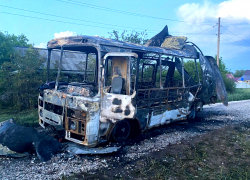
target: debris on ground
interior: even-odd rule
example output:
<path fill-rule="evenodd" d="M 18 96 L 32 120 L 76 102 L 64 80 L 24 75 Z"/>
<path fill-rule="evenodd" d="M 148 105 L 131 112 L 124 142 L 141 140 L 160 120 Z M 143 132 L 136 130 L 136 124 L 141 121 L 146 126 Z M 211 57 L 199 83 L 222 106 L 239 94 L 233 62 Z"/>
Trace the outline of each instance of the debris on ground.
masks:
<path fill-rule="evenodd" d="M 13 156 L 13 154 L 15 154 L 21 156 L 22 153 L 32 152 L 34 146 L 36 151 L 37 155 L 41 161 L 46 161 L 50 160 L 52 156 L 58 152 L 62 151 L 63 146 L 55 139 L 50 136 L 39 133 L 34 128 L 30 127 L 25 127 L 17 124 L 11 119 L 3 123 L 1 123 L 0 130 L 0 143 L 1 145 L 0 150 L 4 155 L 8 155 Z"/>
<path fill-rule="evenodd" d="M 88 147 L 74 143 L 70 142 L 66 144 L 68 145 L 67 146 L 66 151 L 70 154 L 77 155 L 82 154 L 80 155 L 95 154 L 107 154 L 115 152 L 121 148 L 119 147 L 110 147 L 104 148 L 100 147 L 98 148 L 94 148 Z"/>

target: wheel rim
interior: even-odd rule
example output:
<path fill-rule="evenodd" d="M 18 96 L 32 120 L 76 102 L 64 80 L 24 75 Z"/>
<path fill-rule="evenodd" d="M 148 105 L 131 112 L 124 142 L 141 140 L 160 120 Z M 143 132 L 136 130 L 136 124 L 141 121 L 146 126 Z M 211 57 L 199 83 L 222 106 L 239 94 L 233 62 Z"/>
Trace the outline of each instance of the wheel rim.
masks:
<path fill-rule="evenodd" d="M 130 133 L 130 125 L 128 121 L 124 120 L 119 122 L 115 125 L 115 126 L 112 133 L 112 138 L 113 136 L 114 140 L 119 141 L 123 141 L 127 139 Z"/>

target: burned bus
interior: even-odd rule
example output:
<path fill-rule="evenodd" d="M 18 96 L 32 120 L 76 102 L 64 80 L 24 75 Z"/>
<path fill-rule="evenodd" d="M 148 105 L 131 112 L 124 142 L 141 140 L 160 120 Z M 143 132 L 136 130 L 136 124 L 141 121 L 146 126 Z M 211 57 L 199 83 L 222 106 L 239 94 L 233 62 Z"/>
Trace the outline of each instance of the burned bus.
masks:
<path fill-rule="evenodd" d="M 74 36 L 54 39 L 48 42 L 47 47 L 48 51 L 47 68 L 47 82 L 40 86 L 39 102 L 38 103 L 39 122 L 42 127 L 52 126 L 57 129 L 65 129 L 65 139 L 87 146 L 95 147 L 100 143 L 111 140 L 121 141 L 125 140 L 132 134 L 136 134 L 154 127 L 177 121 L 194 118 L 197 111 L 201 111 L 204 104 L 216 103 L 218 99 L 222 101 L 224 105 L 227 105 L 227 96 L 224 84 L 221 75 L 214 59 L 209 56 L 204 56 L 200 50 L 195 44 L 188 42 L 186 37 L 182 37 L 170 36 L 167 32 L 163 37 L 160 33 L 154 37 L 145 45 L 136 44 L 98 37 L 88 36 Z"/>

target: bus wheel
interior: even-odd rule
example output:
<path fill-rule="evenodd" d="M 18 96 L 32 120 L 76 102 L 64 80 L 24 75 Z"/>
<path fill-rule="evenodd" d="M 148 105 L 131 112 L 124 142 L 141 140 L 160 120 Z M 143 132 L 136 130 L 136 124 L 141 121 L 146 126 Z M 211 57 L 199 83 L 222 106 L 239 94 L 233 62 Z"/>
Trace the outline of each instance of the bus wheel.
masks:
<path fill-rule="evenodd" d="M 112 132 L 112 136 L 114 140 L 119 141 L 123 141 L 127 139 L 130 133 L 131 128 L 130 123 L 126 120 L 121 120 L 123 121 L 119 121 L 115 126 Z"/>

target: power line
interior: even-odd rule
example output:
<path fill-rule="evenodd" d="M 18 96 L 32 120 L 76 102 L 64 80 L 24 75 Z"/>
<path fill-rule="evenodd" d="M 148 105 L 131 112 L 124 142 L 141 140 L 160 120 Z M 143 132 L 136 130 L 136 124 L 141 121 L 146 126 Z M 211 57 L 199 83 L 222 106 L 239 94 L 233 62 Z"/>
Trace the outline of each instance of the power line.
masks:
<path fill-rule="evenodd" d="M 200 32 L 195 34 L 195 35 L 188 37 L 191 38 L 204 32 L 215 27 L 216 25 L 217 27 L 217 24 L 204 30 Z"/>
<path fill-rule="evenodd" d="M 232 34 L 236 36 L 242 40 L 250 44 L 250 42 L 248 41 L 247 41 L 236 34 L 232 32 L 226 28 L 222 26 L 220 26 Z"/>
<path fill-rule="evenodd" d="M 50 14 L 41 12 L 33 11 L 25 9 L 24 9 L 13 7 L 1 5 L 0 6 L 7 8 L 15 9 L 17 10 L 29 12 L 43 15 L 47 15 L 49 16 L 62 18 L 67 19 L 80 21 L 92 23 L 99 24 L 107 25 L 112 26 L 119 27 L 128 28 L 141 30 L 145 30 L 146 29 L 139 28 L 135 28 L 123 26 L 116 25 L 104 23 L 97 22 L 85 20 L 73 18 L 62 16 Z M 147 31 L 152 31 L 157 32 L 156 30 L 149 30 Z"/>
<path fill-rule="evenodd" d="M 221 36 L 224 40 L 226 40 L 228 43 L 233 43 L 234 41 L 233 39 L 228 36 L 225 37 L 222 37 L 226 35 L 222 33 L 222 36 Z M 248 47 L 242 46 L 240 48 L 246 49 L 245 50 L 249 50 L 249 48 Z M 225 41 L 223 41 L 224 43 Z M 230 39 L 230 40 L 227 39 Z M 231 40 L 231 41 L 230 41 Z"/>
<path fill-rule="evenodd" d="M 31 16 L 19 14 L 12 13 L 6 12 L 0 12 L 0 13 L 13 15 L 18 16 L 26 17 L 27 18 L 39 19 L 49 21 L 62 23 L 66 23 L 70 24 L 86 26 L 93 27 L 108 29 L 110 29 L 114 30 L 114 28 L 105 27 L 93 25 L 87 25 L 78 23 L 63 21 L 59 20 L 55 20 L 46 18 L 43 18 Z M 69 18 L 62 16 L 55 15 L 44 13 L 33 11 L 28 10 L 24 9 L 17 8 L 0 5 L 1 6 L 9 8 L 21 10 L 34 13 L 46 15 L 57 17 L 59 17 L 69 19 L 77 20 L 81 21 L 86 21 L 80 19 Z M 190 35 L 194 34 L 196 35 L 198 34 L 192 33 L 188 33 L 186 34 L 182 32 L 172 32 L 175 33 L 182 33 L 182 35 Z M 148 32 L 151 31 L 155 31 L 156 33 L 156 30 L 147 30 L 147 32 L 145 33 L 151 34 L 154 32 Z M 135 28 L 132 30 L 130 30 L 128 31 L 133 31 L 140 28 Z M 125 30 L 123 29 L 115 29 L 118 30 Z M 132 27 L 127 27 L 125 28 L 130 28 L 132 29 Z M 119 25 L 110 25 L 113 26 L 117 26 Z M 93 22 L 91 21 L 87 21 L 85 22 Z M 126 26 L 119 26 L 121 27 L 125 27 Z M 106 24 L 104 23 L 99 23 L 102 24 Z M 92 23 L 96 23 L 98 22 L 94 22 Z M 105 25 L 109 25 L 111 24 L 107 24 Z"/>
<path fill-rule="evenodd" d="M 221 38 L 225 41 L 230 42 L 232 42 L 226 38 L 222 36 L 219 37 Z M 222 35 L 223 35 L 223 34 L 222 33 Z M 223 42 L 223 41 L 222 40 L 222 42 Z"/>
<path fill-rule="evenodd" d="M 55 20 L 45 18 L 41 18 L 37 17 L 24 15 L 11 13 L 7 12 L 0 12 L 0 13 L 13 15 L 18 16 L 26 17 L 30 18 L 37 19 L 45 20 L 55 22 L 66 23 L 70 24 L 79 25 L 93 27 L 99 28 L 110 29 L 114 30 L 114 28 L 103 27 L 99 26 L 92 25 L 88 25 L 77 23 L 69 22 L 65 21 Z M 115 29 L 118 30 L 125 30 L 123 29 Z M 151 32 L 146 32 L 149 33 L 153 33 Z M 134 30 L 130 30 L 128 31 L 132 31 Z"/>
<path fill-rule="evenodd" d="M 56 0 L 58 1 L 71 4 L 82 6 L 88 7 L 90 8 L 102 10 L 111 12 L 123 14 L 136 16 L 141 17 L 143 17 L 155 19 L 171 21 L 185 23 L 190 23 L 192 22 L 180 21 L 182 20 L 177 20 L 166 18 L 159 17 L 146 15 L 145 14 L 141 14 L 125 11 L 109 8 L 101 6 L 93 5 L 94 4 L 83 3 L 78 1 L 70 0 L 72 1 L 60 0 Z M 209 23 L 197 22 L 198 23 L 204 24 L 208 24 Z"/>

